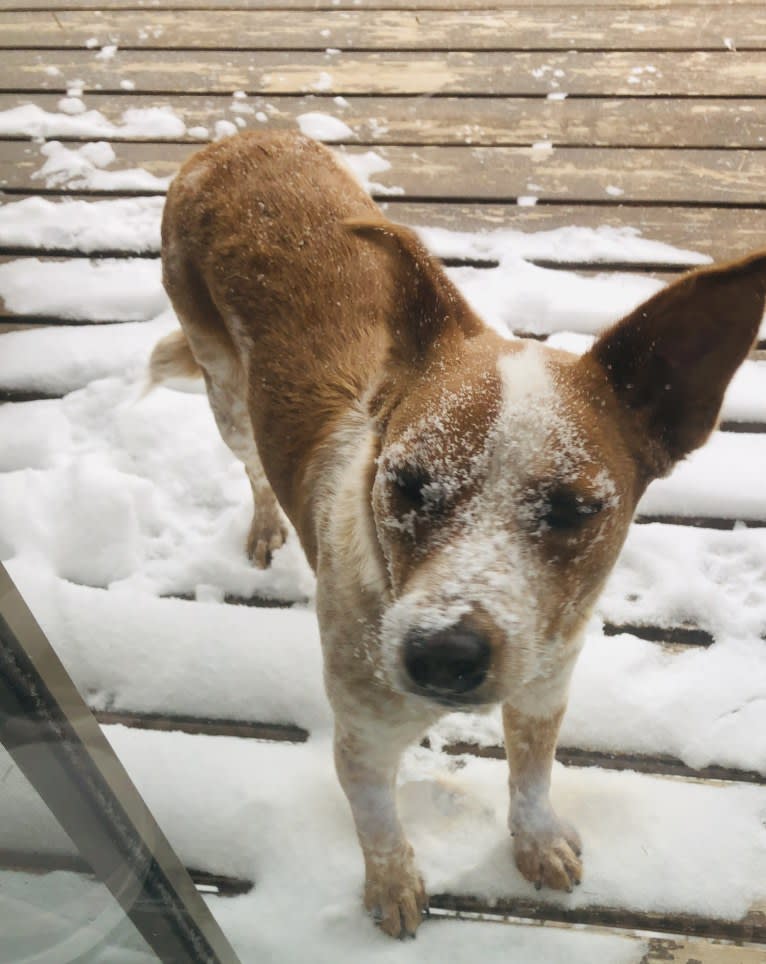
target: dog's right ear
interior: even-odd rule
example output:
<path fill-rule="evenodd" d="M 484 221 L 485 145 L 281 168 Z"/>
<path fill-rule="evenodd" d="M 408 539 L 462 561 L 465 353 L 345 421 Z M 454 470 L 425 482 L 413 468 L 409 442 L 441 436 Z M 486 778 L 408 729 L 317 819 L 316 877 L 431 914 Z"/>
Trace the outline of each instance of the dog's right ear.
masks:
<path fill-rule="evenodd" d="M 393 267 L 396 291 L 401 298 L 400 310 L 395 311 L 390 321 L 394 352 L 405 361 L 425 361 L 435 343 L 451 336 L 473 337 L 483 329 L 483 324 L 448 277 L 439 263 L 430 254 L 414 232 L 407 228 L 384 219 L 347 219 L 343 223 L 349 230 L 386 251 Z"/>

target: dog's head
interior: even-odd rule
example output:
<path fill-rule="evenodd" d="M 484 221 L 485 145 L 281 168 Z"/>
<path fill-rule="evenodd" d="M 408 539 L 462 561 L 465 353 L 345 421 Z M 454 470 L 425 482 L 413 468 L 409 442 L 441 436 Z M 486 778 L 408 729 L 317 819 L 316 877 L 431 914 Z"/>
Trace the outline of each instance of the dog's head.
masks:
<path fill-rule="evenodd" d="M 715 424 L 727 383 L 753 344 L 763 312 L 766 255 L 693 273 L 662 291 L 604 334 L 582 359 L 531 341 L 508 342 L 486 329 L 411 232 L 383 221 L 354 224 L 352 228 L 388 250 L 398 298 L 391 320 L 392 344 L 388 367 L 370 403 L 380 445 L 372 488 L 374 525 L 387 569 L 390 591 L 381 629 L 388 668 L 396 686 L 448 706 L 461 707 L 532 697 L 560 705 L 586 618 L 619 552 L 638 501 L 647 484 L 704 441 Z"/>

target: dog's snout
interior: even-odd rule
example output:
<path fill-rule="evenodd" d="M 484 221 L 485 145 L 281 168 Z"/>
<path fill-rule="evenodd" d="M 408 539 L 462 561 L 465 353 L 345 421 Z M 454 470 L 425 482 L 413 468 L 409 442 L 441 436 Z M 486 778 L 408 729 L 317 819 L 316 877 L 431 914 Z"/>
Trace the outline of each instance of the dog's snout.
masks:
<path fill-rule="evenodd" d="M 490 666 L 491 654 L 489 641 L 485 636 L 463 622 L 434 633 L 415 631 L 410 633 L 404 643 L 404 665 L 409 676 L 420 688 L 430 691 L 436 696 L 456 696 L 468 693 L 478 688 L 484 681 Z"/>

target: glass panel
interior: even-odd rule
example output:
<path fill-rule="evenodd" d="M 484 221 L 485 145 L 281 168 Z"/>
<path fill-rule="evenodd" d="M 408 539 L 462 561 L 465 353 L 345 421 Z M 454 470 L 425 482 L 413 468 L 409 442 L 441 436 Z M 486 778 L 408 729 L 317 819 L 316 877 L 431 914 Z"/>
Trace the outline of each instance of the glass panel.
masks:
<path fill-rule="evenodd" d="M 0 936 L 0 964 L 60 964 L 79 961 L 97 964 L 155 964 L 158 960 L 106 886 L 91 876 L 72 843 L 36 792 L 4 749 L 0 747 Z"/>

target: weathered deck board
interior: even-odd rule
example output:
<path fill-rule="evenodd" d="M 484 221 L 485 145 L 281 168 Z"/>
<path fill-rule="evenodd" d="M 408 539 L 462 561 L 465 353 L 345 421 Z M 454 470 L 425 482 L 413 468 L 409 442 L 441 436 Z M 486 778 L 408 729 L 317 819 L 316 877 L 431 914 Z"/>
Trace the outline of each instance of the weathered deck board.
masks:
<path fill-rule="evenodd" d="M 748 0 L 642 0 L 527 0 L 336 0 L 245 0 L 166 0 L 161 4 L 164 9 L 217 11 L 245 9 L 254 11 L 272 9 L 296 10 L 391 9 L 423 10 L 432 9 L 463 9 L 548 8 L 576 9 L 580 7 L 614 8 L 661 9 L 689 5 L 702 8 L 721 7 L 745 14 L 755 4 Z M 0 0 L 0 11 L 73 10 L 142 10 L 149 13 L 157 10 L 161 0 Z"/>
<path fill-rule="evenodd" d="M 396 50 L 570 50 L 626 50 L 711 49 L 760 50 L 766 48 L 766 7 L 752 4 L 745 15 L 733 18 L 728 10 L 712 6 L 701 13 L 692 6 L 661 9 L 551 8 L 542 12 L 529 7 L 474 11 L 389 10 L 305 11 L 297 22 L 279 10 L 228 11 L 223 19 L 204 12 L 190 12 L 181 19 L 172 11 L 154 10 L 149 21 L 144 10 L 100 13 L 82 11 L 0 12 L 0 48 L 77 48 L 116 44 L 123 48 L 255 49 L 322 50 L 326 48 Z"/>
<path fill-rule="evenodd" d="M 319 112 L 336 116 L 352 129 L 352 135 L 335 140 L 343 143 L 523 146 L 546 140 L 559 146 L 616 147 L 766 148 L 766 100 L 744 99 L 706 99 L 696 100 L 621 98 L 569 98 L 555 102 L 544 98 L 434 97 L 349 97 L 345 105 L 338 105 L 333 97 L 321 95 L 258 97 L 234 100 L 228 94 L 210 95 L 174 95 L 171 108 L 189 128 L 204 126 L 213 132 L 215 121 L 242 119 L 251 130 L 265 126 L 255 115 L 265 116 L 268 128 L 296 129 L 298 116 L 308 112 Z M 167 107 L 169 98 L 155 95 L 89 93 L 84 96 L 87 109 L 99 111 L 111 124 L 120 125 L 124 110 Z M 0 94 L 0 112 L 32 103 L 47 112 L 57 113 L 60 94 Z M 142 139 L 118 129 L 102 139 Z M 16 136 L 6 120 L 3 129 Z M 199 144 L 199 139 L 187 135 L 184 139 Z"/>
<path fill-rule="evenodd" d="M 509 52 L 487 51 L 351 53 L 334 55 L 318 52 L 260 51 L 195 51 L 118 51 L 110 60 L 98 60 L 92 50 L 38 51 L 6 51 L 0 63 L 0 91 L 63 91 L 77 78 L 87 90 L 122 91 L 125 83 L 134 84 L 136 90 L 157 93 L 230 93 L 237 90 L 266 94 L 307 93 L 381 95 L 478 94 L 497 96 L 532 96 L 561 95 L 593 96 L 766 97 L 766 52 L 712 52 Z"/>
<path fill-rule="evenodd" d="M 706 255 L 716 260 L 730 260 L 763 246 L 766 238 L 766 209 L 741 209 L 685 207 L 681 209 L 661 207 L 623 206 L 616 204 L 592 206 L 568 204 L 521 207 L 514 203 L 500 204 L 485 203 L 463 204 L 440 201 L 420 203 L 390 197 L 381 203 L 391 218 L 414 226 L 427 225 L 463 232 L 505 229 L 526 232 L 548 231 L 573 226 L 592 228 L 613 228 L 633 234 L 637 232 L 648 238 L 659 239 L 677 248 Z M 0 240 L 0 250 L 33 253 L 38 249 L 24 247 L 6 233 Z M 68 251 L 75 255 L 92 254 L 94 250 L 82 251 L 74 238 Z M 108 248 L 108 254 L 135 256 L 134 250 Z M 21 201 L 30 195 L 7 195 L 6 202 Z M 50 204 L 67 204 L 71 197 L 49 199 Z M 598 264 L 585 256 L 580 262 L 584 265 Z M 664 267 L 668 271 L 674 265 L 668 260 Z M 70 199 L 83 198 L 75 193 Z"/>
<path fill-rule="evenodd" d="M 92 711 L 100 723 L 107 725 L 121 725 L 136 729 L 185 732 L 194 735 L 218 736 L 292 743 L 305 743 L 309 738 L 309 732 L 304 728 L 290 724 L 274 724 L 248 720 L 214 718 L 140 712 L 123 709 L 106 711 L 96 708 Z M 625 770 L 664 776 L 680 776 L 686 779 L 695 780 L 766 784 L 766 774 L 713 764 L 700 769 L 690 767 L 677 758 L 666 755 L 612 752 L 585 748 L 558 746 L 555 758 L 565 766 Z M 505 759 L 505 748 L 500 745 L 488 745 L 464 742 L 449 744 L 441 749 L 451 756 L 472 755 L 501 760 Z M 422 745 L 427 748 L 431 745 L 426 739 Z"/>
<path fill-rule="evenodd" d="M 404 198 L 443 200 L 509 200 L 532 195 L 546 202 L 614 202 L 617 197 L 621 203 L 763 206 L 766 202 L 764 194 L 764 153 L 757 151 L 631 149 L 594 151 L 583 148 L 411 147 L 380 147 L 380 153 L 392 167 L 373 176 L 380 186 L 372 194 L 384 198 L 392 193 Z M 158 178 L 170 177 L 193 151 L 192 145 L 150 142 L 114 144 L 116 160 L 111 169 L 141 167 Z M 20 142 L 5 143 L 0 161 L 0 188 L 29 192 L 46 186 L 38 174 L 44 160 L 37 145 Z M 347 155 L 364 152 L 365 148 L 348 147 Z M 136 193 L 163 193 L 159 186 Z M 67 186 L 76 190 L 84 186 L 76 180 Z M 62 185 L 51 183 L 49 187 L 61 189 Z"/>

